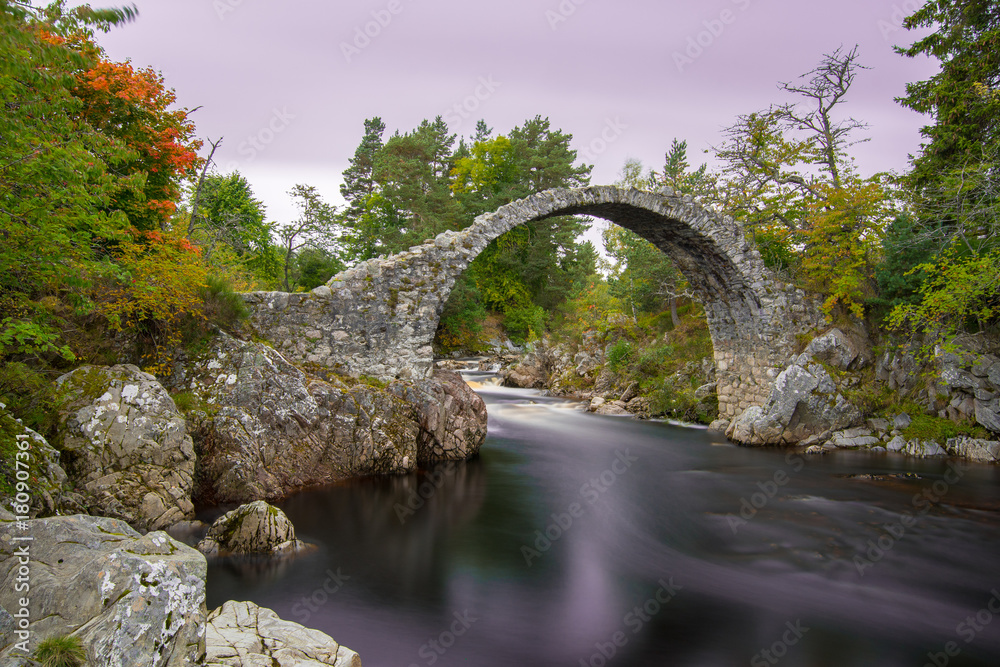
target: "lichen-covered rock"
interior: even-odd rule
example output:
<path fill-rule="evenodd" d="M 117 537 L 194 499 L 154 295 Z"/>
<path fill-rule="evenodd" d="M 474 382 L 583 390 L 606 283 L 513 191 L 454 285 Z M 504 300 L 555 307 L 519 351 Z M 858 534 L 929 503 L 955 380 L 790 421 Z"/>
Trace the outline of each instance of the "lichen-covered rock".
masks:
<path fill-rule="evenodd" d="M 199 553 L 159 531 L 142 536 L 120 520 L 80 515 L 29 520 L 24 527 L 12 521 L 12 515 L 0 511 L 0 604 L 7 611 L 20 609 L 18 598 L 27 594 L 14 592 L 20 566 L 18 550 L 27 546 L 29 551 L 30 587 L 30 651 L 41 638 L 72 633 L 82 639 L 92 664 L 110 667 L 180 667 L 195 664 L 204 651 L 206 559 Z M 0 642 L 0 664 L 9 665 L 19 653 L 7 638 Z M 34 538 L 29 543 L 16 538 L 27 536 Z"/>
<path fill-rule="evenodd" d="M 803 356 L 779 375 L 776 379 L 768 401 L 764 406 L 751 406 L 730 424 L 727 435 L 730 440 L 745 445 L 781 445 L 794 444 L 825 431 L 836 431 L 845 429 L 861 419 L 861 413 L 838 392 L 835 384 L 827 371 L 818 364 L 811 363 Z"/>
<path fill-rule="evenodd" d="M 305 544 L 296 539 L 294 528 L 291 522 L 281 510 L 263 501 L 257 501 L 241 506 L 225 514 L 214 522 L 197 548 L 206 555 L 217 556 L 258 554 L 277 555 L 292 553 L 303 548 Z"/>
<path fill-rule="evenodd" d="M 945 448 L 949 454 L 985 463 L 1000 463 L 1000 442 L 973 438 L 963 436 L 955 438 L 948 439 Z"/>
<path fill-rule="evenodd" d="M 479 401 L 470 389 L 448 388 L 432 379 L 416 384 L 349 383 L 333 374 L 325 380 L 305 374 L 265 344 L 242 341 L 220 333 L 206 355 L 187 364 L 182 373 L 183 384 L 175 388 L 192 394 L 195 406 L 187 412 L 199 449 L 197 497 L 216 502 L 244 502 L 280 498 L 300 488 L 357 476 L 400 473 L 414 470 L 424 454 L 437 451 L 443 457 L 464 458 L 476 452 L 485 434 L 485 407 L 462 408 L 457 397 L 465 391 Z"/>
<path fill-rule="evenodd" d="M 869 428 L 861 427 L 857 427 L 834 432 L 831 436 L 828 442 L 829 446 L 840 448 L 865 448 L 881 444 L 880 438 L 874 436 Z"/>
<path fill-rule="evenodd" d="M 167 391 L 154 377 L 131 365 L 109 367 L 85 366 L 57 379 L 59 390 L 60 448 L 68 454 L 66 468 L 71 481 L 94 513 L 125 520 L 138 530 L 157 530 L 194 515 L 192 500 L 195 453 L 185 422 Z"/>
<path fill-rule="evenodd" d="M 477 454 L 487 435 L 487 409 L 484 401 L 462 378 L 460 374 L 448 371 L 439 371 L 431 378 L 412 383 L 394 382 L 387 386 L 388 391 L 400 397 L 415 407 L 419 430 L 417 445 L 417 462 L 421 465 L 432 462 L 452 460 L 465 460 Z"/>
<path fill-rule="evenodd" d="M 260 607 L 251 602 L 228 601 L 209 615 L 206 636 L 207 649 L 205 667 L 323 667 L 361 667 L 361 660 L 357 653 L 339 644 L 331 637 L 319 631 L 306 628 L 296 623 L 282 620 L 272 610 Z"/>
<path fill-rule="evenodd" d="M 540 389 L 547 386 L 552 366 L 552 360 L 543 348 L 534 352 L 524 355 L 518 363 L 512 367 L 502 370 L 500 376 L 504 386 L 531 389 Z"/>
<path fill-rule="evenodd" d="M 825 363 L 835 368 L 846 370 L 863 367 L 867 363 L 867 359 L 861 353 L 859 346 L 854 343 L 849 336 L 839 329 L 834 328 L 811 341 L 805 349 L 804 354 L 819 362 Z"/>
<path fill-rule="evenodd" d="M 937 372 L 936 382 L 929 387 L 927 405 L 932 411 L 936 411 L 938 416 L 958 422 L 973 421 L 993 432 L 1000 433 L 1000 358 L 986 351 L 992 347 L 989 343 L 976 337 L 964 336 L 957 341 L 957 352 L 948 352 L 938 349 L 934 361 Z"/>
<path fill-rule="evenodd" d="M 45 515 L 55 513 L 68 476 L 60 464 L 60 454 L 40 434 L 25 426 L 5 409 L 4 405 L 0 403 L 0 507 L 11 509 L 18 497 L 18 493 L 26 494 L 28 499 L 26 506 L 18 501 L 19 509 L 27 509 L 27 512 L 16 512 L 33 518 L 41 514 Z"/>
<path fill-rule="evenodd" d="M 600 404 L 594 411 L 599 415 L 614 416 L 620 416 L 630 414 L 626 406 L 626 404 L 619 400 L 613 401 L 606 401 Z"/>

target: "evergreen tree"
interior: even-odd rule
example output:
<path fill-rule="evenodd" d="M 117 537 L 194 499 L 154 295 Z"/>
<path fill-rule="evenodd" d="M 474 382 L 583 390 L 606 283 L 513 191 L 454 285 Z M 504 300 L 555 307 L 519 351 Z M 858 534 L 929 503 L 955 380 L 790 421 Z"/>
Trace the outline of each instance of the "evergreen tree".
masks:
<path fill-rule="evenodd" d="M 903 21 L 906 28 L 934 27 L 935 31 L 906 48 L 897 47 L 897 52 L 912 58 L 920 54 L 939 59 L 941 70 L 927 80 L 907 84 L 907 96 L 897 99 L 904 106 L 933 116 L 934 122 L 921 130 L 927 142 L 914 160 L 910 180 L 919 192 L 939 182 L 942 176 L 970 162 L 977 164 L 982 161 L 983 147 L 995 148 L 1000 140 L 1000 5 L 994 0 L 933 0 Z"/>
<path fill-rule="evenodd" d="M 449 175 L 452 167 L 452 151 L 456 136 L 448 134 L 447 126 L 439 115 L 433 122 L 425 120 L 412 132 L 392 136 L 377 156 L 375 175 L 385 201 L 398 211 L 402 227 L 398 241 L 386 249 L 391 252 L 398 252 L 448 230 L 456 230 L 466 226 L 467 215 L 463 212 L 461 204 L 451 195 Z"/>

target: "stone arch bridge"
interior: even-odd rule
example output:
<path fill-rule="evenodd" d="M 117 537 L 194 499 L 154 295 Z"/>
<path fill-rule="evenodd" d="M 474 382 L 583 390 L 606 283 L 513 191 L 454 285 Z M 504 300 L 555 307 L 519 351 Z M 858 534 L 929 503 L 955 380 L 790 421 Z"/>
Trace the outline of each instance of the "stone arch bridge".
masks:
<path fill-rule="evenodd" d="M 517 226 L 536 220 L 562 215 L 587 215 L 609 220 L 644 237 L 670 256 L 689 282 L 705 310 L 714 347 L 721 418 L 732 419 L 748 407 L 765 403 L 775 378 L 793 358 L 797 335 L 820 325 L 820 317 L 810 298 L 802 291 L 778 281 L 764 265 L 760 255 L 737 222 L 668 189 L 656 193 L 608 186 L 547 190 L 480 216 L 466 230 L 446 233 L 394 256 L 369 260 L 336 275 L 325 285 L 306 293 L 263 292 L 246 295 L 254 330 L 295 362 L 357 376 L 420 378 L 432 373 L 432 344 L 442 310 L 457 278 L 490 241 Z"/>

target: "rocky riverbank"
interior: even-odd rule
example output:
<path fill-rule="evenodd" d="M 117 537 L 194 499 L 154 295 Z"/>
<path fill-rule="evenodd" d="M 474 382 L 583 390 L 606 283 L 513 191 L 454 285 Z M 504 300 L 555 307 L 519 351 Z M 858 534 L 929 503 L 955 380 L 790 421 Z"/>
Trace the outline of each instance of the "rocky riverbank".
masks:
<path fill-rule="evenodd" d="M 804 446 L 814 452 L 848 448 L 901 453 L 913 456 L 952 456 L 992 463 L 1000 462 L 1000 358 L 996 342 L 977 337 L 959 338 L 953 350 L 940 350 L 929 360 L 920 363 L 916 352 L 893 348 L 878 355 L 864 332 L 831 328 L 812 338 L 778 377 L 766 403 L 748 409 L 732 422 L 709 419 L 717 403 L 714 364 L 709 356 L 688 360 L 671 375 L 646 384 L 615 370 L 613 355 L 622 348 L 620 336 L 589 334 L 578 344 L 538 342 L 519 354 L 501 354 L 485 363 L 500 366 L 499 374 L 505 385 L 543 390 L 588 401 L 590 410 L 601 414 L 664 417 L 703 422 L 726 434 L 731 441 L 748 446 Z M 636 357 L 649 353 L 641 348 L 631 352 Z M 673 398 L 664 410 L 664 394 Z"/>
<path fill-rule="evenodd" d="M 269 346 L 219 333 L 200 354 L 181 359 L 165 382 L 130 365 L 80 367 L 57 380 L 58 427 L 51 444 L 0 406 L 3 458 L 0 501 L 18 515 L 0 514 L 0 661 L 23 665 L 42 639 L 68 635 L 78 638 L 94 665 L 185 665 L 361 665 L 358 656 L 321 633 L 279 619 L 273 612 L 248 603 L 228 603 L 208 615 L 204 607 L 206 556 L 160 531 L 187 526 L 204 539 L 198 546 L 211 557 L 250 553 L 284 557 L 309 548 L 298 540 L 283 513 L 261 501 L 281 498 L 307 487 L 365 475 L 407 473 L 434 461 L 463 460 L 475 456 L 486 435 L 486 404 L 455 373 L 441 372 L 426 380 L 385 382 L 313 373 L 293 365 Z M 249 503 L 226 515 L 210 528 L 192 524 L 196 503 Z M 16 596 L 18 578 L 30 575 L 31 596 Z"/>

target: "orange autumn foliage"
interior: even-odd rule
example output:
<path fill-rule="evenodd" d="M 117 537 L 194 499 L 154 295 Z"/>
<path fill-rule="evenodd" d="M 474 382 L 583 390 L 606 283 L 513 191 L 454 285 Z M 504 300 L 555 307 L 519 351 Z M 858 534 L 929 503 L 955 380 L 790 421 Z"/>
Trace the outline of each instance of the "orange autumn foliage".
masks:
<path fill-rule="evenodd" d="M 108 160 L 109 170 L 119 178 L 110 208 L 124 211 L 133 227 L 142 230 L 161 229 L 175 212 L 182 179 L 196 169 L 200 162 L 197 152 L 202 143 L 193 137 L 194 127 L 184 109 L 170 109 L 176 100 L 174 92 L 166 88 L 162 77 L 153 68 L 135 69 L 129 62 L 115 63 L 101 58 L 96 66 L 78 75 L 74 94 L 82 103 L 81 116 L 97 130 L 116 139 L 128 148 L 128 158 Z"/>

